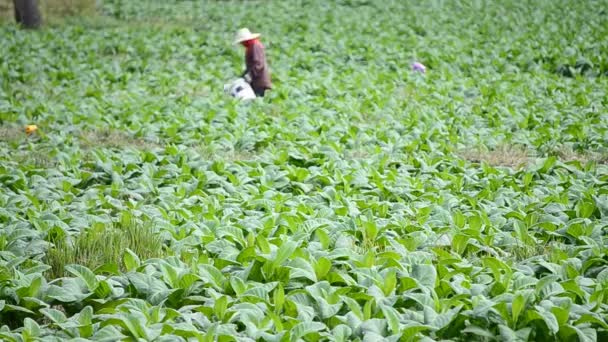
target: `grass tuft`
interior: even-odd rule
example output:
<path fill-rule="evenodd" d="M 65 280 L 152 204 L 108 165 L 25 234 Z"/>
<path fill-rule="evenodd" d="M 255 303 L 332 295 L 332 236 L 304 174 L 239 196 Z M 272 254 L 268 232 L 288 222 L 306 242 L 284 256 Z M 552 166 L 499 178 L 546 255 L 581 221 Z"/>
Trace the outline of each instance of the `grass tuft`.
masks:
<path fill-rule="evenodd" d="M 149 222 L 140 222 L 133 219 L 126 222 L 119 222 L 109 226 L 100 225 L 85 231 L 73 238 L 66 237 L 55 239 L 58 241 L 51 241 L 55 244 L 47 253 L 47 264 L 52 267 L 48 272 L 51 279 L 59 278 L 67 275 L 65 266 L 71 264 L 77 264 L 85 266 L 92 270 L 105 265 L 115 265 L 124 270 L 123 257 L 125 251 L 128 247 L 142 260 L 163 256 L 163 243 L 160 235 L 156 233 Z"/>

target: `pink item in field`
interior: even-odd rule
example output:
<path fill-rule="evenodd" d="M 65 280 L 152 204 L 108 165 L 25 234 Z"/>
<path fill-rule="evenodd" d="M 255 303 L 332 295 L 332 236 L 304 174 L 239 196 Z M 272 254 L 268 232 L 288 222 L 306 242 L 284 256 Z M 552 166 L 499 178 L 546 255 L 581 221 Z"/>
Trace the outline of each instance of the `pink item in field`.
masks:
<path fill-rule="evenodd" d="M 422 63 L 416 62 L 412 64 L 412 70 L 424 73 L 426 72 L 426 65 L 425 67 Z"/>

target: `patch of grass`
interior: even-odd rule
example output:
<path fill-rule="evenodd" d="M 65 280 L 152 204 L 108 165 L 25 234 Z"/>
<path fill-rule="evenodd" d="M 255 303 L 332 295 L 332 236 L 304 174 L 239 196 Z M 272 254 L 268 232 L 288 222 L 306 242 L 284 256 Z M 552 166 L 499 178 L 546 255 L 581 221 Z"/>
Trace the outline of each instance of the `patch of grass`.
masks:
<path fill-rule="evenodd" d="M 83 131 L 80 135 L 80 139 L 81 147 L 88 149 L 101 147 L 114 148 L 120 148 L 131 147 L 139 149 L 151 149 L 159 146 L 158 145 L 144 140 L 142 139 L 133 137 L 123 132 L 111 130 L 103 129 L 101 130 Z"/>
<path fill-rule="evenodd" d="M 477 163 L 483 161 L 493 166 L 503 166 L 517 168 L 527 165 L 534 161 L 534 153 L 531 151 L 522 147 L 507 145 L 501 145 L 492 150 L 477 148 L 466 150 L 462 150 L 457 153 L 459 156 L 471 162 Z M 550 153 L 563 162 L 578 161 L 583 164 L 592 161 L 602 164 L 608 164 L 608 154 L 595 151 L 588 151 L 583 153 L 575 151 L 568 147 L 561 147 Z"/>
<path fill-rule="evenodd" d="M 345 151 L 345 158 L 349 160 L 354 160 L 367 159 L 371 157 L 372 155 L 367 151 L 363 149 L 353 149 L 355 150 L 351 150 Z"/>
<path fill-rule="evenodd" d="M 252 152 L 244 151 L 233 150 L 221 155 L 221 159 L 231 162 L 240 161 L 246 161 L 255 160 L 256 158 L 256 154 Z"/>
<path fill-rule="evenodd" d="M 519 262 L 533 258 L 540 257 L 547 258 L 550 262 L 559 263 L 569 257 L 568 252 L 568 248 L 562 243 L 555 241 L 550 241 L 531 245 L 518 244 L 505 249 L 505 252 L 507 252 L 508 258 L 516 262 Z"/>
<path fill-rule="evenodd" d="M 58 165 L 57 161 L 44 152 L 21 152 L 14 157 L 14 161 L 22 165 L 29 165 L 33 166 L 37 168 L 50 168 L 54 167 Z"/>
<path fill-rule="evenodd" d="M 66 17 L 85 16 L 94 16 L 97 12 L 97 0 L 39 0 L 39 8 L 44 22 L 53 23 L 58 19 Z M 7 21 L 14 20 L 14 8 L 12 0 L 0 0 L 0 21 Z"/>
<path fill-rule="evenodd" d="M 561 160 L 566 161 L 578 161 L 584 164 L 590 161 L 593 161 L 602 164 L 608 163 L 608 156 L 604 153 L 597 152 L 593 151 L 589 151 L 584 153 L 577 152 L 570 148 L 564 147 L 559 149 L 556 153 L 557 157 Z"/>
<path fill-rule="evenodd" d="M 48 16 L 76 16 L 78 15 L 87 16 L 96 14 L 97 8 L 96 0 L 45 0 L 40 2 L 41 10 Z"/>
<path fill-rule="evenodd" d="M 73 238 L 67 237 L 57 238 L 53 246 L 48 252 L 46 258 L 47 264 L 51 266 L 48 276 L 52 279 L 60 278 L 66 275 L 65 266 L 71 264 L 79 264 L 94 270 L 102 266 L 114 265 L 118 268 L 124 269 L 123 256 L 127 247 L 131 250 L 142 260 L 163 256 L 163 243 L 160 235 L 156 233 L 149 221 L 142 222 L 132 219 L 125 222 L 119 222 L 109 226 L 99 225 L 81 233 Z"/>
<path fill-rule="evenodd" d="M 79 136 L 80 146 L 85 149 L 89 149 L 101 147 L 112 148 L 120 148 L 131 147 L 139 149 L 152 149 L 160 145 L 138 138 L 134 137 L 126 133 L 119 131 L 104 129 L 96 130 L 82 131 Z M 28 136 L 21 127 L 4 125 L 6 126 L 0 126 L 0 142 L 5 142 L 11 145 L 17 146 L 26 140 Z M 39 133 L 38 132 L 31 134 L 31 138 L 37 137 Z"/>
<path fill-rule="evenodd" d="M 32 141 L 39 140 L 39 133 L 36 132 L 28 136 L 24 131 L 24 129 L 17 126 L 12 126 L 6 125 L 4 126 L 0 126 L 0 143 L 4 144 L 5 143 L 12 152 L 9 160 L 24 166 L 28 165 L 31 166 L 45 168 L 53 167 L 57 164 L 47 152 L 38 150 L 25 150 L 21 148 L 27 145 L 28 140 L 32 139 Z"/>
<path fill-rule="evenodd" d="M 461 157 L 471 162 L 479 162 L 484 161 L 490 165 L 494 166 L 521 167 L 528 164 L 532 159 L 529 151 L 523 148 L 510 145 L 502 145 L 492 150 L 472 149 L 459 151 L 457 154 Z"/>
<path fill-rule="evenodd" d="M 541 244 L 529 245 L 517 244 L 519 245 L 513 246 L 510 250 L 510 255 L 514 260 L 519 261 L 525 260 L 536 256 L 548 254 L 551 250 L 551 247 L 545 244 Z"/>
<path fill-rule="evenodd" d="M 237 149 L 213 149 L 207 146 L 193 146 L 193 149 L 204 159 L 215 161 L 232 162 L 250 161 L 255 160 L 260 156 L 253 151 L 249 151 Z"/>
<path fill-rule="evenodd" d="M 23 130 L 21 130 L 14 126 L 10 126 L 4 125 L 6 126 L 0 126 L 0 142 L 6 142 L 10 144 L 19 143 L 24 140 L 26 136 Z"/>

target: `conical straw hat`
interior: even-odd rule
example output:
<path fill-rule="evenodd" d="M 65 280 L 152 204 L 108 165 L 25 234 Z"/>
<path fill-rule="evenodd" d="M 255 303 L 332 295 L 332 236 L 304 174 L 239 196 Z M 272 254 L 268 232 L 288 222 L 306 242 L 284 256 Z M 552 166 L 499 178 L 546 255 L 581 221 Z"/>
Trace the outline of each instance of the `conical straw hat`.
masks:
<path fill-rule="evenodd" d="M 257 38 L 261 36 L 261 34 L 257 33 L 251 33 L 249 29 L 247 28 L 243 28 L 238 30 L 235 36 L 234 44 L 237 44 L 242 42 L 245 41 Z"/>

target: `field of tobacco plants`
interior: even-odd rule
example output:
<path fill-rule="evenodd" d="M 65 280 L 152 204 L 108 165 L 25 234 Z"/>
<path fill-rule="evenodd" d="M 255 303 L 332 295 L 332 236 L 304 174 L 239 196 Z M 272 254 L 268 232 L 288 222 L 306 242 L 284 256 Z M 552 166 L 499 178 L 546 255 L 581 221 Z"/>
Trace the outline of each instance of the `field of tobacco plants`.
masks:
<path fill-rule="evenodd" d="M 40 30 L 21 30 L 8 15 L 0 23 L 0 341 L 607 341 L 608 335 L 608 2 L 604 0 L 474 1 L 344 0 L 234 1 L 98 1 L 98 14 L 50 21 Z M 242 26 L 262 34 L 275 88 L 264 98 L 245 104 L 223 94 L 223 85 L 244 71 L 243 48 L 231 45 L 234 32 Z M 414 61 L 426 65 L 426 74 L 412 70 Z M 26 135 L 25 125 L 36 125 L 38 129 Z"/>

